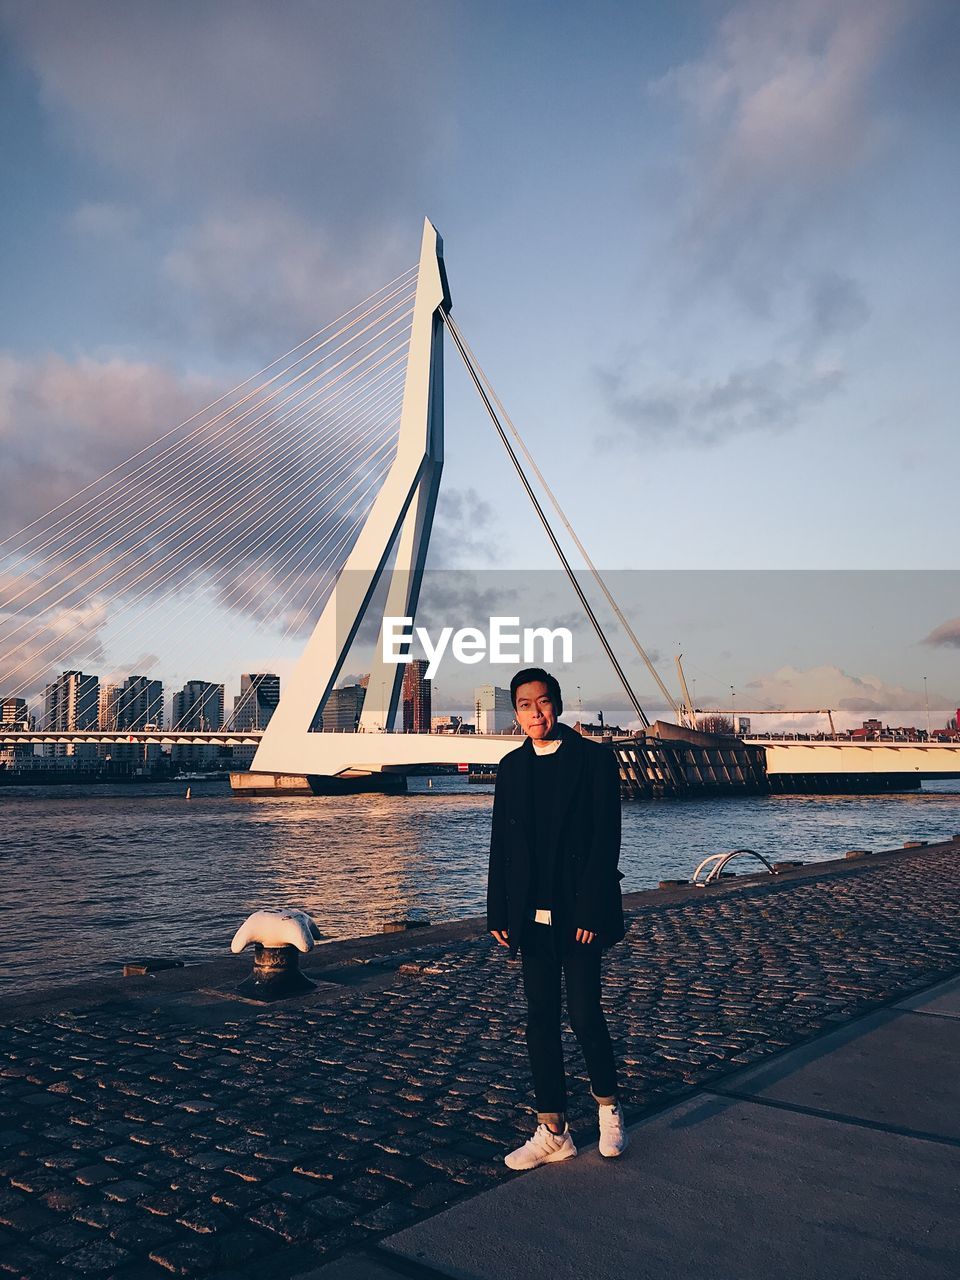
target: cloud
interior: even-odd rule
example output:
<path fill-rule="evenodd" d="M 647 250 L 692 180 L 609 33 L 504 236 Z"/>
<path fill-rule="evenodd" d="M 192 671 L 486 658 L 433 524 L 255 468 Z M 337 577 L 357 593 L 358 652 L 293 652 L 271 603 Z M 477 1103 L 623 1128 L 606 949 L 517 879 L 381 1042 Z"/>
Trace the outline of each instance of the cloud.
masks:
<path fill-rule="evenodd" d="M 863 168 L 880 145 L 884 123 L 874 110 L 872 92 L 911 9 L 903 0 L 850 0 L 842 6 L 819 0 L 796 4 L 786 0 L 751 0 L 733 7 L 719 22 L 713 41 L 700 58 L 677 66 L 649 86 L 653 96 L 678 103 L 690 128 L 697 165 L 686 224 L 688 242 L 715 250 L 719 239 L 730 253 L 754 251 L 758 237 L 768 245 L 797 232 L 798 216 L 806 216 L 822 196 Z"/>
<path fill-rule="evenodd" d="M 659 354 L 662 367 L 640 368 L 634 354 L 604 367 L 600 376 L 608 411 L 629 430 L 608 443 L 711 445 L 739 435 L 783 432 L 804 421 L 815 407 L 839 390 L 862 352 L 845 350 L 846 339 L 872 321 L 873 305 L 861 277 L 869 273 L 860 249 L 864 224 L 886 193 L 876 185 L 897 163 L 898 132 L 912 107 L 895 71 L 918 77 L 902 51 L 911 34 L 908 0 L 851 0 L 839 6 L 826 0 L 742 0 L 729 6 L 707 33 L 700 55 L 681 61 L 647 85 L 652 108 L 662 115 L 671 140 L 672 178 L 661 209 L 664 243 L 646 275 L 638 315 L 654 301 L 657 327 L 642 345 L 646 358 Z"/>
<path fill-rule="evenodd" d="M 687 379 L 662 380 L 633 391 L 629 385 L 627 366 L 599 370 L 597 376 L 611 416 L 629 430 L 605 437 L 602 442 L 609 448 L 627 442 L 638 444 L 715 445 L 733 437 L 749 433 L 775 434 L 795 426 L 812 409 L 843 388 L 844 370 L 829 365 L 805 367 L 772 360 L 756 365 L 746 365 L 719 380 Z"/>
<path fill-rule="evenodd" d="M 960 618 L 954 618 L 943 623 L 932 630 L 921 643 L 937 647 L 960 648 Z"/>
<path fill-rule="evenodd" d="M 430 547 L 430 568 L 440 570 L 458 567 L 474 567 L 481 563 L 495 564 L 503 557 L 503 549 L 497 537 L 496 516 L 493 506 L 472 487 L 461 489 L 451 487 L 440 489 Z"/>
<path fill-rule="evenodd" d="M 822 338 L 853 331 L 863 326 L 869 318 L 871 310 L 858 283 L 850 277 L 833 270 L 821 272 L 809 282 L 809 295 L 810 317 L 815 334 Z"/>
<path fill-rule="evenodd" d="M 82 525 L 67 517 L 66 507 L 44 521 L 43 516 L 123 460 L 189 416 L 212 395 L 207 379 L 179 376 L 167 368 L 112 357 L 69 360 L 55 354 L 28 361 L 0 351 L 0 432 L 7 482 L 0 517 L 0 541 L 29 525 L 26 535 L 0 550 L 0 563 L 7 563 L 0 579 L 0 687 L 35 692 L 61 667 L 104 662 L 104 633 L 113 611 L 113 595 L 97 590 L 96 571 L 115 554 L 97 546 L 98 531 L 107 533 L 131 514 L 121 504 L 87 510 Z M 54 528 L 61 536 L 49 541 Z"/>
<path fill-rule="evenodd" d="M 74 230 L 80 235 L 100 238 L 113 242 L 131 235 L 139 224 L 140 214 L 137 209 L 129 205 L 107 202 L 84 202 L 74 210 L 70 218 L 70 222 Z"/>
<path fill-rule="evenodd" d="M 446 167 L 455 140 L 448 106 L 454 88 L 453 9 L 437 0 L 406 7 L 380 0 L 349 7 L 330 0 L 294 0 L 269 12 L 258 0 L 202 5 L 131 0 L 87 0 L 81 8 L 67 0 L 28 5 L 0 2 L 0 18 L 11 46 L 35 76 L 52 133 L 82 159 L 98 165 L 111 198 L 84 203 L 71 217 L 76 231 L 103 241 L 122 235 L 138 251 L 142 269 L 135 282 L 137 318 L 162 336 L 216 343 L 234 358 L 240 343 L 271 354 L 303 336 L 412 264 L 426 194 Z"/>
<path fill-rule="evenodd" d="M 179 378 L 165 368 L 110 359 L 24 361 L 6 354 L 0 360 L 0 438 L 4 443 L 8 499 L 4 504 L 0 534 L 12 540 L 0 550 L 6 611 L 0 618 L 0 648 L 8 677 L 43 679 L 49 670 L 87 655 L 115 663 L 116 645 L 128 645 L 127 632 L 154 640 L 158 628 L 194 627 L 214 609 L 296 635 L 313 625 L 392 458 L 401 392 L 400 379 L 378 382 L 373 400 L 313 399 L 282 381 L 244 401 L 242 392 L 199 412 L 215 390 L 203 378 Z M 97 650 L 105 620 L 109 622 L 110 654 Z M 323 367 L 334 367 L 341 354 L 334 351 Z M 345 431 L 345 413 L 354 429 Z"/>
<path fill-rule="evenodd" d="M 68 668 L 73 669 L 99 665 L 104 660 L 103 633 L 110 613 L 103 600 L 86 600 L 69 606 L 55 608 L 43 616 L 32 620 L 29 630 L 19 637 L 17 646 L 0 643 L 0 687 L 6 696 L 22 696 L 32 699 L 62 666 L 51 662 L 51 654 L 59 653 L 66 642 L 70 647 Z M 9 613 L 0 605 L 0 628 L 8 622 Z"/>
<path fill-rule="evenodd" d="M 622 687 L 617 684 L 598 694 L 593 691 L 583 693 L 582 718 L 585 723 L 597 723 L 601 710 L 607 726 L 618 726 L 626 730 L 638 731 L 642 726 Z M 651 724 L 659 720 L 674 722 L 674 710 L 664 702 L 659 694 L 644 696 L 642 690 L 636 690 L 644 712 Z M 564 696 L 564 720 L 572 724 L 582 717 L 578 687 L 571 676 L 560 675 Z"/>
<path fill-rule="evenodd" d="M 233 0 L 229 5 L 155 4 L 148 0 L 89 0 L 80 9 L 70 0 L 48 0 L 42 5 L 4 4 L 3 14 L 10 35 L 38 77 L 44 101 L 75 145 L 115 171 L 137 176 L 149 190 L 193 195 L 196 182 L 234 196 L 276 189 L 324 192 L 326 207 L 350 207 L 349 188 L 404 190 L 418 158 L 432 156 L 445 131 L 436 101 L 450 75 L 449 48 L 451 16 L 446 5 L 428 0 L 412 9 L 381 0 L 366 0 L 361 11 L 327 0 L 290 3 L 270 12 L 255 0 Z"/>
<path fill-rule="evenodd" d="M 787 666 L 758 676 L 745 685 L 751 706 L 757 710 L 786 711 L 832 708 L 837 729 L 855 727 L 865 718 L 877 718 L 892 725 L 922 723 L 925 713 L 923 692 L 887 682 L 872 674 L 856 675 L 835 666 L 826 665 L 805 670 Z M 795 729 L 825 729 L 826 717 L 764 716 L 756 718 L 753 728 L 761 732 L 783 727 Z M 931 709 L 948 709 L 950 700 L 930 690 L 929 697 Z"/>
<path fill-rule="evenodd" d="M 187 229 L 163 261 L 164 276 L 176 289 L 189 326 L 225 347 L 235 347 L 238 341 L 271 349 L 283 341 L 295 340 L 351 307 L 396 274 L 412 255 L 409 228 L 401 235 L 395 227 L 384 231 L 373 244 L 351 250 L 342 238 L 275 201 L 262 201 L 233 210 L 208 214 L 199 224 Z"/>
<path fill-rule="evenodd" d="M 163 366 L 115 358 L 82 356 L 72 361 L 56 354 L 28 360 L 0 351 L 0 430 L 7 481 L 0 517 L 0 537 L 5 537 L 65 499 L 147 443 L 189 417 L 215 394 L 214 384 L 208 378 L 179 374 Z"/>

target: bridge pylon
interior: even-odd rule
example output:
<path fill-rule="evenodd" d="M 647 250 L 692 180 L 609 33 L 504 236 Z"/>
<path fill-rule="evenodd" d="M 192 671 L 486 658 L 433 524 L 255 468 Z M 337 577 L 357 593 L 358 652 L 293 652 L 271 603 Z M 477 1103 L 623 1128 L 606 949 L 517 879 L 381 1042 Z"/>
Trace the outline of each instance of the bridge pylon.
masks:
<path fill-rule="evenodd" d="M 379 584 L 389 575 L 384 612 L 389 616 L 415 617 L 443 465 L 443 385 L 442 312 L 452 306 L 443 261 L 442 238 L 427 218 L 423 231 L 396 454 L 383 484 L 292 675 L 284 683 L 280 701 L 266 729 L 251 766 L 254 772 L 318 775 L 338 774 L 355 762 L 349 734 L 326 734 L 316 731 L 318 721 Z M 378 648 L 371 670 L 360 723 L 361 734 L 383 734 L 392 723 L 398 707 L 404 666 L 384 663 Z"/>

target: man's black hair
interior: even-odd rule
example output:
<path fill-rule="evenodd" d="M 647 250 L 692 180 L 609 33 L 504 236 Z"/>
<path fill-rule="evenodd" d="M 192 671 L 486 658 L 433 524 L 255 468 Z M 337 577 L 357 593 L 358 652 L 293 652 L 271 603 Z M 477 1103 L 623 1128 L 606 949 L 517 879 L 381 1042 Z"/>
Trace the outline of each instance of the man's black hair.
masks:
<path fill-rule="evenodd" d="M 524 684 L 538 682 L 545 684 L 558 718 L 562 714 L 563 708 L 561 690 L 557 678 L 542 668 L 535 667 L 523 669 L 517 672 L 511 680 L 510 691 L 512 705 L 516 711 L 517 691 Z"/>

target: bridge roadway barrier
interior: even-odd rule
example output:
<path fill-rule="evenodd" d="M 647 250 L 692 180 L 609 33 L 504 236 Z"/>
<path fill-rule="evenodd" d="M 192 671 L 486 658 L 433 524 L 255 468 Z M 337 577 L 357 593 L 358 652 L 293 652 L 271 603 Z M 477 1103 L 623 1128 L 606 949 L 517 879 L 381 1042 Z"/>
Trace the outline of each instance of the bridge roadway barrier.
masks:
<path fill-rule="evenodd" d="M 747 740 L 749 745 L 762 748 L 766 758 L 766 770 L 776 790 L 796 790 L 803 779 L 811 779 L 809 789 L 814 789 L 813 779 L 822 779 L 821 789 L 826 790 L 828 779 L 858 779 L 858 789 L 867 789 L 871 778 L 881 775 L 893 780 L 892 786 L 904 787 L 912 781 L 915 787 L 923 779 L 960 777 L 960 742 L 945 743 L 933 742 L 926 743 L 878 741 L 852 742 L 848 740 Z"/>
<path fill-rule="evenodd" d="M 539 1197 L 543 1171 L 515 1179 L 501 1156 L 531 1131 L 519 970 L 474 921 L 325 945 L 304 958 L 316 990 L 268 1008 L 237 999 L 233 987 L 248 965 L 242 958 L 9 999 L 0 1007 L 0 1244 L 4 1273 L 27 1276 L 305 1275 L 341 1257 L 336 1275 L 416 1274 L 419 1263 L 398 1234 L 485 1193 Z M 960 840 L 693 887 L 628 895 L 629 938 L 608 954 L 606 990 L 628 1117 L 636 1125 L 633 1153 L 611 1171 L 589 1153 L 573 1164 L 552 1205 L 577 1210 L 594 1276 L 609 1275 L 632 1222 L 637 1274 L 674 1274 L 640 1267 L 682 1238 L 681 1210 L 699 1202 L 695 1221 L 721 1229 L 782 1275 L 888 1275 L 876 1246 L 901 1231 L 891 1257 L 911 1257 L 911 1277 L 956 1276 L 960 1267 L 930 1180 L 955 1196 L 958 1141 L 936 1127 L 955 1073 L 941 1068 L 957 1056 L 949 993 L 914 1017 L 908 1073 L 887 1012 L 873 1025 L 880 1039 L 840 1041 L 840 1058 L 818 1054 L 817 1039 L 960 972 Z M 595 1115 L 578 1053 L 569 1041 L 572 1127 L 579 1145 L 594 1140 Z M 472 1247 L 450 1264 L 433 1254 L 439 1274 L 475 1276 L 482 1256 Z M 900 1064 L 896 1095 L 870 1069 L 873 1058 Z M 794 1074 L 778 1075 L 777 1055 L 801 1047 L 808 1055 Z M 587 1182 L 609 1172 L 610 1223 Z M 857 1230 L 868 1272 L 843 1271 Z M 776 1187 L 777 1141 L 796 1174 Z M 514 1210 L 506 1244 L 525 1245 Z M 766 1065 L 773 1074 L 746 1079 L 734 1073 Z M 875 1145 L 857 1146 L 849 1131 L 858 1127 Z M 902 1197 L 899 1220 L 890 1210 L 890 1194 Z"/>

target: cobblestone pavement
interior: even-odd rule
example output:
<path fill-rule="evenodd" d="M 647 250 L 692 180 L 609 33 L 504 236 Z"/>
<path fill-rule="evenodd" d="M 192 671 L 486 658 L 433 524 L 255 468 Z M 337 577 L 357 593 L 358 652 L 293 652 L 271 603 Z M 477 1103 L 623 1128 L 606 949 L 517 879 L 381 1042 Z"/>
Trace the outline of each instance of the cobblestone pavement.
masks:
<path fill-rule="evenodd" d="M 261 1010 L 207 997 L 207 1004 L 139 997 L 89 1011 L 28 1017 L 0 1029 L 0 1276 L 235 1276 L 286 1277 L 308 1270 L 347 1248 L 388 1233 L 508 1175 L 500 1156 L 531 1127 L 519 968 L 484 935 L 467 941 L 415 947 L 394 957 L 379 984 L 325 988 L 315 1000 Z M 663 1102 L 738 1065 L 755 1061 L 906 989 L 934 981 L 960 967 L 960 869 L 955 848 L 913 853 L 814 879 L 774 882 L 632 910 L 629 940 L 608 954 L 606 993 L 628 1111 Z M 575 1084 L 571 1126 L 590 1141 L 592 1107 L 579 1053 L 571 1039 L 567 1049 Z"/>

